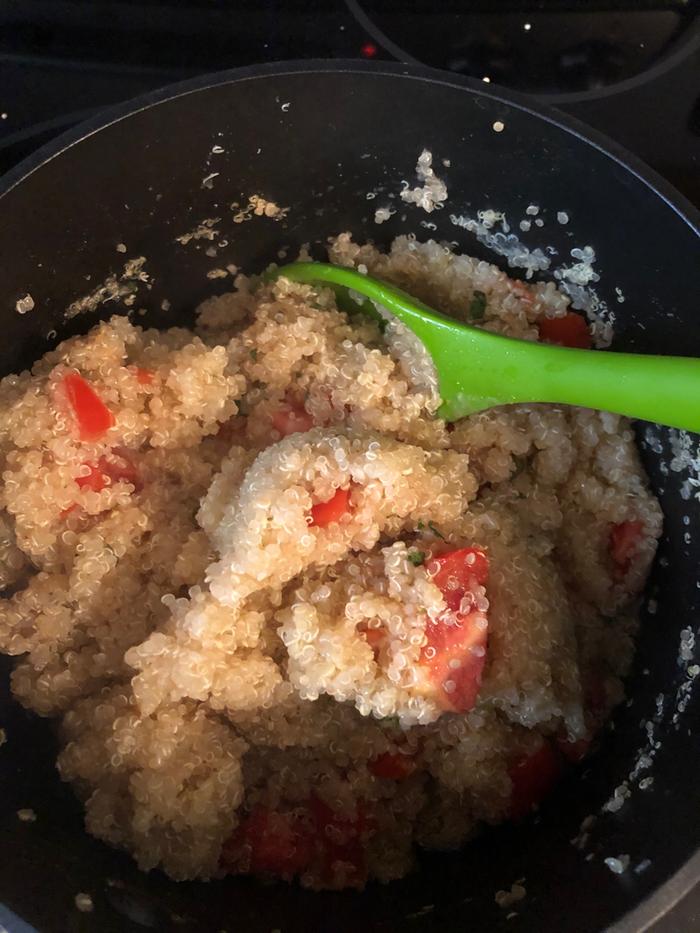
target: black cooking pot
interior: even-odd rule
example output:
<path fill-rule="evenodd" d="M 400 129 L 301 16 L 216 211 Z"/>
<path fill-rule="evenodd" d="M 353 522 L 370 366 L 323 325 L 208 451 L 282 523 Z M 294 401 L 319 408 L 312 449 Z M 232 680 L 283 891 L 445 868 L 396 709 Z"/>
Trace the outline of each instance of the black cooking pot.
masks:
<path fill-rule="evenodd" d="M 616 316 L 614 349 L 700 355 L 700 238 L 697 213 L 651 171 L 577 123 L 501 90 L 408 66 L 306 63 L 246 69 L 183 84 L 145 98 L 80 127 L 17 168 L 0 184 L 0 304 L 5 335 L 0 346 L 1 374 L 25 368 L 64 335 L 86 330 L 97 318 L 144 307 L 157 326 L 190 320 L 193 308 L 204 296 L 231 288 L 231 279 L 207 278 L 207 271 L 233 263 L 251 272 L 308 241 L 319 253 L 327 236 L 347 229 L 385 244 L 402 231 L 431 236 L 419 221 L 437 224 L 433 235 L 492 261 L 500 259 L 448 217 L 488 207 L 504 211 L 526 242 L 557 250 L 561 260 L 575 247 L 593 245 L 602 279 L 595 287 Z M 698 726 L 700 705 L 685 684 L 692 659 L 678 657 L 681 631 L 694 623 L 700 600 L 696 535 L 698 505 L 686 472 L 669 471 L 670 432 L 638 425 L 642 454 L 666 514 L 665 533 L 650 585 L 656 611 L 644 611 L 629 704 L 619 710 L 596 755 L 567 780 L 529 825 L 491 830 L 459 854 L 423 854 L 419 873 L 387 886 L 372 885 L 362 894 L 312 894 L 284 884 L 264 887 L 249 879 L 175 885 L 158 872 L 141 875 L 128 858 L 84 834 L 80 807 L 56 776 L 52 726 L 12 704 L 5 675 L 0 686 L 0 721 L 9 738 L 0 755 L 0 899 L 13 914 L 43 931 L 224 930 L 252 933 L 499 930 L 560 931 L 640 930 L 679 899 L 700 875 L 700 799 Z M 449 188 L 448 208 L 428 215 L 408 205 L 379 227 L 373 211 L 412 178 L 416 157 L 426 145 Z M 145 256 L 149 282 L 141 284 L 131 309 L 116 299 L 66 321 L 65 309 L 137 256 Z M 236 224 L 229 204 L 260 194 L 291 210 L 283 222 L 262 218 Z M 513 919 L 494 902 L 494 893 L 525 877 L 526 896 Z M 228 245 L 211 257 L 209 240 L 175 241 L 209 217 Z M 522 235 L 516 225 L 530 204 L 539 205 L 546 224 Z M 602 809 L 624 780 L 632 792 L 619 809 Z M 73 904 L 77 891 L 93 895 L 95 913 L 79 914 Z M 621 876 L 610 871 L 603 859 L 625 855 L 631 862 Z M 598 817 L 579 847 L 572 844 L 583 819 Z M 29 293 L 35 308 L 21 315 L 14 306 Z M 35 823 L 17 819 L 21 807 L 36 811 Z M 556 222 L 556 212 L 566 212 L 569 223 Z"/>

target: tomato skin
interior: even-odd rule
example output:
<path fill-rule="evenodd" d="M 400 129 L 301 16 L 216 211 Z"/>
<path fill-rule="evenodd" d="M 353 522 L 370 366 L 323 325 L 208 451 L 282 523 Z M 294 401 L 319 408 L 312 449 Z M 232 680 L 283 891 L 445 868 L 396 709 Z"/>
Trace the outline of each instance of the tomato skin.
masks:
<path fill-rule="evenodd" d="M 283 437 L 296 433 L 309 431 L 314 425 L 313 417 L 309 414 L 301 404 L 288 401 L 286 401 L 272 414 L 272 427 Z"/>
<path fill-rule="evenodd" d="M 80 439 L 84 441 L 94 441 L 100 439 L 115 423 L 114 416 L 95 391 L 91 384 L 78 373 L 69 373 L 62 379 L 62 385 L 74 416 L 77 422 Z"/>
<path fill-rule="evenodd" d="M 558 782 L 563 772 L 563 762 L 561 757 L 549 741 L 544 741 L 537 751 L 517 761 L 509 770 L 512 786 L 509 818 L 516 821 L 524 819 L 551 791 Z"/>
<path fill-rule="evenodd" d="M 413 756 L 400 752 L 386 752 L 368 761 L 368 769 L 374 776 L 388 780 L 403 781 L 416 771 L 417 765 Z"/>
<path fill-rule="evenodd" d="M 556 318 L 542 318 L 538 324 L 540 338 L 549 342 L 572 348 L 585 349 L 590 349 L 592 344 L 588 324 L 582 316 L 573 312 L 567 312 L 564 316 Z"/>
<path fill-rule="evenodd" d="M 629 520 L 611 526 L 609 540 L 609 549 L 613 564 L 613 575 L 615 579 L 620 580 L 625 577 L 638 550 L 643 534 L 643 523 L 639 520 Z"/>
<path fill-rule="evenodd" d="M 349 500 L 350 488 L 346 489 L 338 489 L 332 497 L 328 501 L 316 504 L 311 507 L 311 518 L 310 525 L 316 527 L 323 528 L 334 522 L 339 522 L 344 515 L 349 514 L 350 510 Z"/>
<path fill-rule="evenodd" d="M 421 664 L 429 671 L 429 679 L 436 688 L 435 699 L 444 710 L 466 712 L 475 705 L 481 685 L 481 680 L 485 664 L 488 635 L 485 615 L 475 609 L 466 613 L 459 611 L 464 598 L 473 593 L 475 586 L 483 587 L 488 579 L 488 558 L 481 548 L 467 547 L 446 553 L 431 560 L 426 569 L 432 581 L 441 590 L 448 610 L 440 619 L 427 621 L 426 630 L 426 642 L 421 652 Z"/>

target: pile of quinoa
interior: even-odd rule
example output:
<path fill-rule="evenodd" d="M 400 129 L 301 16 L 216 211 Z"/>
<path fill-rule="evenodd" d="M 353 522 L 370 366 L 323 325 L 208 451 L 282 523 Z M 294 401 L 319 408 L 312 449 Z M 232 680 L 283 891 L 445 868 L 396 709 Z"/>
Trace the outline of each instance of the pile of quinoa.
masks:
<path fill-rule="evenodd" d="M 266 285 L 239 275 L 235 291 L 203 302 L 194 329 L 147 330 L 117 316 L 49 352 L 29 371 L 0 382 L 0 452 L 3 480 L 0 507 L 0 651 L 17 656 L 11 687 L 20 704 L 57 720 L 62 744 L 57 768 L 84 802 L 87 831 L 130 852 L 144 870 L 159 866 L 175 879 L 210 879 L 230 872 L 277 876 L 313 888 L 362 887 L 370 877 L 387 883 L 411 871 L 416 846 L 445 849 L 461 846 L 482 825 L 521 817 L 540 800 L 529 798 L 528 771 L 544 768 L 551 780 L 585 751 L 617 701 L 632 657 L 638 602 L 661 530 L 661 509 L 649 492 L 627 420 L 610 414 L 551 405 L 520 405 L 489 410 L 449 425 L 439 418 L 437 386 L 405 344 L 370 320 L 341 313 L 331 291 L 281 280 Z M 511 337 L 537 340 L 543 323 L 569 314 L 568 299 L 551 283 L 526 284 L 435 242 L 400 236 L 385 254 L 344 234 L 330 243 L 330 261 L 366 269 L 447 313 Z M 460 580 L 439 571 L 458 552 Z"/>

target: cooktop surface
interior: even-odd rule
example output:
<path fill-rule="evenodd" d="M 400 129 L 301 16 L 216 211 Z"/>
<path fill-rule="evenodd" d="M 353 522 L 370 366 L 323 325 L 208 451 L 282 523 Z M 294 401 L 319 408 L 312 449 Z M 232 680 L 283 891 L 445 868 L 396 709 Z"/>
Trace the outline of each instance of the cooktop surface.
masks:
<path fill-rule="evenodd" d="M 417 62 L 532 93 L 582 119 L 621 142 L 665 176 L 696 203 L 700 203 L 700 0 L 439 0 L 189 0 L 6 0 L 0 7 L 0 171 L 5 170 L 52 136 L 106 106 L 179 79 L 240 65 L 300 58 L 364 58 Z"/>

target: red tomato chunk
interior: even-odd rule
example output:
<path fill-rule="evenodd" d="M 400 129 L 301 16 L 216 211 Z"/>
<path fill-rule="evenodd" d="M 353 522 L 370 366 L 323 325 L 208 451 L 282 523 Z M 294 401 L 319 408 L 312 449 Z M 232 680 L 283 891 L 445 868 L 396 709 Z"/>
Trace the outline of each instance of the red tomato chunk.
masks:
<path fill-rule="evenodd" d="M 541 319 L 538 324 L 540 338 L 549 342 L 572 348 L 591 349 L 591 336 L 585 319 L 580 315 L 573 312 L 569 312 L 562 317 Z"/>
<path fill-rule="evenodd" d="M 430 561 L 426 569 L 442 593 L 449 611 L 437 621 L 429 621 L 426 628 L 427 643 L 422 649 L 421 662 L 429 671 L 430 680 L 437 688 L 436 699 L 444 709 L 459 712 L 466 712 L 474 706 L 479 692 L 486 656 L 488 634 L 485 615 L 476 608 L 462 610 L 465 600 L 479 598 L 474 589 L 486 585 L 488 577 L 488 558 L 483 550 L 469 547 L 456 550 L 439 556 Z"/>
<path fill-rule="evenodd" d="M 87 464 L 91 472 L 86 476 L 81 476 L 76 478 L 77 485 L 82 489 L 86 488 L 98 493 L 107 486 L 109 480 L 98 466 Z"/>
<path fill-rule="evenodd" d="M 373 652 L 376 660 L 386 637 L 386 633 L 384 627 L 371 627 L 363 623 L 358 627 L 358 631 L 363 635 Z"/>
<path fill-rule="evenodd" d="M 469 592 L 474 580 L 481 586 L 485 586 L 488 580 L 488 559 L 484 551 L 478 548 L 467 547 L 446 553 L 435 558 L 430 561 L 427 568 L 433 582 L 442 592 L 449 609 L 454 612 L 458 612 L 463 598 Z"/>
<path fill-rule="evenodd" d="M 314 425 L 313 418 L 300 403 L 285 402 L 272 416 L 272 422 L 274 429 L 284 437 L 300 432 L 305 432 L 311 429 Z"/>
<path fill-rule="evenodd" d="M 91 470 L 87 475 L 76 477 L 75 481 L 79 488 L 99 492 L 113 483 L 124 481 L 134 486 L 135 491 L 141 490 L 143 486 L 140 475 L 130 456 L 130 452 L 121 448 L 115 448 L 109 455 L 100 457 L 97 463 L 84 464 Z M 60 513 L 63 519 L 79 507 L 74 503 Z"/>
<path fill-rule="evenodd" d="M 612 526 L 609 541 L 609 548 L 614 566 L 613 571 L 616 579 L 621 579 L 626 575 L 639 548 L 643 533 L 643 523 L 638 520 L 630 520 Z"/>
<path fill-rule="evenodd" d="M 153 383 L 154 377 L 155 374 L 150 370 L 135 366 L 135 372 L 136 378 L 139 384 L 144 385 L 149 385 Z"/>
<path fill-rule="evenodd" d="M 350 489 L 338 489 L 331 499 L 325 502 L 313 505 L 311 509 L 311 525 L 322 528 L 334 522 L 339 522 L 343 516 L 350 513 L 349 497 L 350 493 Z"/>
<path fill-rule="evenodd" d="M 343 878 L 345 886 L 360 887 L 364 884 L 367 874 L 364 845 L 364 840 L 371 835 L 374 829 L 373 823 L 366 815 L 362 807 L 358 806 L 356 817 L 350 817 L 339 814 L 314 795 L 311 800 L 311 809 L 315 821 L 322 875 L 326 883 L 333 884 L 339 876 Z"/>
<path fill-rule="evenodd" d="M 374 830 L 374 826 L 359 806 L 355 817 L 340 815 L 314 795 L 306 804 L 290 812 L 278 812 L 259 805 L 243 820 L 223 847 L 220 860 L 222 867 L 232 873 L 248 873 L 279 876 L 289 881 L 294 876 L 310 870 L 318 874 L 326 884 L 333 885 L 340 879 L 344 886 L 361 886 L 366 879 L 364 843 Z"/>
<path fill-rule="evenodd" d="M 417 765 L 413 756 L 399 752 L 394 753 L 386 752 L 369 761 L 368 766 L 370 771 L 374 776 L 385 779 L 400 781 L 404 780 L 416 771 Z"/>
<path fill-rule="evenodd" d="M 529 756 L 518 760 L 509 771 L 512 783 L 510 810 L 510 818 L 517 821 L 524 818 L 550 793 L 561 777 L 563 770 L 562 758 L 549 742 L 545 741 L 539 749 Z"/>
<path fill-rule="evenodd" d="M 120 481 L 132 484 L 137 490 L 141 488 L 140 476 L 133 462 L 126 451 L 116 450 L 109 456 L 101 456 L 96 464 L 87 464 L 91 472 L 87 475 L 76 478 L 77 485 L 81 488 L 88 488 L 94 491 L 98 492 L 110 485 Z"/>
<path fill-rule="evenodd" d="M 115 424 L 114 416 L 101 399 L 87 380 L 77 373 L 70 373 L 63 378 L 63 385 L 68 401 L 78 425 L 80 439 L 86 441 L 98 440 Z"/>
<path fill-rule="evenodd" d="M 255 874 L 273 874 L 290 880 L 294 875 L 304 871 L 310 863 L 313 851 L 313 838 L 310 829 L 301 818 L 291 814 L 279 813 L 258 805 L 240 825 L 225 845 L 221 857 L 223 866 L 233 871 L 249 871 Z"/>

